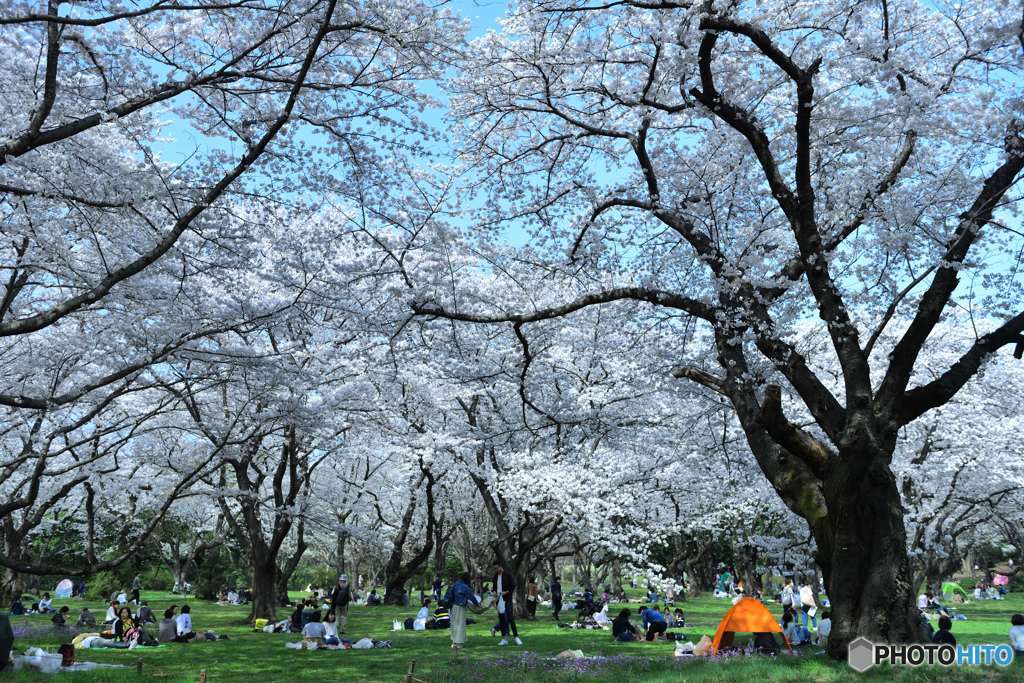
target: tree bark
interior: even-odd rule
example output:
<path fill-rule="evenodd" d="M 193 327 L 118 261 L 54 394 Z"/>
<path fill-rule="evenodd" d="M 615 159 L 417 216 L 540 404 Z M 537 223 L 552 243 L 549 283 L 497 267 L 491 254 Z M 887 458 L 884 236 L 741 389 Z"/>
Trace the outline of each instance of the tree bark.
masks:
<path fill-rule="evenodd" d="M 832 536 L 818 542 L 819 564 L 822 568 L 831 605 L 832 630 L 828 646 L 830 656 L 845 660 L 849 642 L 861 635 L 875 642 L 913 642 L 919 639 L 913 581 L 906 545 L 906 538 L 901 501 L 895 478 L 888 464 L 891 455 L 877 450 L 866 456 L 863 451 L 842 454 L 825 486 Z"/>
<path fill-rule="evenodd" d="M 18 574 L 12 570 L 7 568 L 3 568 L 0 574 L 0 609 L 7 610 L 11 604 L 15 595 L 20 592 L 21 583 Z"/>
<path fill-rule="evenodd" d="M 385 569 L 385 592 L 383 603 L 389 605 L 403 605 L 403 589 L 406 582 L 416 574 L 429 558 L 433 549 L 435 524 L 433 491 L 434 477 L 425 469 L 415 486 L 410 487 L 409 493 L 410 497 L 392 551 Z M 407 561 L 403 562 L 405 545 L 413 520 L 417 504 L 418 486 L 425 478 L 427 482 L 426 491 L 427 524 L 424 533 L 425 540 L 423 546 Z"/>
<path fill-rule="evenodd" d="M 335 541 L 335 573 L 340 574 L 346 572 L 346 561 L 345 559 L 347 543 L 349 536 L 348 532 L 337 531 Z"/>
<path fill-rule="evenodd" d="M 266 618 L 272 621 L 276 620 L 278 580 L 278 569 L 275 559 L 263 557 L 258 561 L 254 560 L 252 564 L 252 607 L 249 621 L 259 618 Z"/>

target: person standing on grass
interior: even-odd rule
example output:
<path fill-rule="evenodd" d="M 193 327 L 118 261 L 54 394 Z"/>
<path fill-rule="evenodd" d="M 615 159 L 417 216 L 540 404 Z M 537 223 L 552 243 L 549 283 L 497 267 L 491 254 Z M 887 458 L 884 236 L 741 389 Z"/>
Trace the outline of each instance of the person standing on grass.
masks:
<path fill-rule="evenodd" d="M 442 598 L 442 590 L 443 584 L 441 575 L 436 575 L 432 585 L 433 590 L 433 594 L 434 600 L 439 602 Z"/>
<path fill-rule="evenodd" d="M 514 578 L 510 573 L 506 572 L 502 566 L 498 563 L 493 584 L 498 597 L 497 608 L 502 637 L 499 646 L 508 645 L 508 637 L 510 633 L 514 637 L 516 645 L 523 645 L 519 637 L 513 611 L 514 593 L 516 586 Z"/>
<path fill-rule="evenodd" d="M 531 578 L 527 586 L 527 593 L 526 598 L 527 602 L 528 618 L 533 621 L 536 617 L 537 606 L 540 598 L 540 590 L 535 578 Z"/>
<path fill-rule="evenodd" d="M 140 575 L 135 575 L 132 581 L 131 588 L 131 600 L 137 607 L 140 603 L 140 597 L 142 584 Z"/>
<path fill-rule="evenodd" d="M 466 628 L 466 610 L 469 604 L 480 605 L 479 601 L 469 584 L 471 579 L 468 572 L 463 572 L 453 585 L 449 587 L 444 599 L 444 604 L 450 608 L 449 617 L 452 645 L 452 649 L 461 649 L 467 641 Z"/>
<path fill-rule="evenodd" d="M 556 622 L 559 621 L 560 612 L 562 608 L 563 595 L 561 585 L 558 577 L 554 576 L 549 587 L 551 598 L 553 617 Z"/>
<path fill-rule="evenodd" d="M 795 593 L 792 579 L 786 577 L 784 586 L 781 591 L 780 600 L 785 612 L 787 609 L 794 609 Z"/>
<path fill-rule="evenodd" d="M 338 631 L 339 634 L 344 634 L 347 625 L 348 611 L 349 605 L 352 599 L 352 595 L 346 574 L 340 574 L 337 585 L 333 589 L 331 596 L 331 604 L 332 610 L 335 614 Z"/>
<path fill-rule="evenodd" d="M 799 588 L 799 599 L 801 607 L 801 618 L 803 629 L 808 630 L 808 619 L 810 618 L 812 625 L 816 630 L 817 624 L 816 614 L 812 614 L 812 611 L 816 612 L 817 607 L 815 602 L 813 590 L 809 582 L 805 580 L 804 584 Z"/>

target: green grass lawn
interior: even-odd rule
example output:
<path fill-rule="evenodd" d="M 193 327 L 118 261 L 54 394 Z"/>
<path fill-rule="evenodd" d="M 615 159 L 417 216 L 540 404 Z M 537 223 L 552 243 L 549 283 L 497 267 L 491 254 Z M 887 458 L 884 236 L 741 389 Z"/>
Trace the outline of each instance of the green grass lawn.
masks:
<path fill-rule="evenodd" d="M 283 681 L 401 681 L 411 659 L 417 661 L 417 675 L 431 683 L 495 682 L 634 681 L 826 681 L 847 680 L 855 675 L 847 666 L 829 661 L 818 648 L 800 648 L 798 656 L 731 658 L 726 660 L 674 659 L 672 642 L 615 644 L 607 631 L 556 629 L 548 611 L 542 608 L 537 620 L 519 622 L 524 645 L 499 648 L 488 632 L 495 618 L 493 610 L 478 617 L 478 623 L 470 627 L 468 648 L 457 654 L 450 649 L 449 631 L 392 632 L 392 620 L 414 615 L 415 609 L 352 607 L 350 613 L 348 636 L 393 640 L 393 649 L 316 651 L 286 649 L 285 642 L 300 640 L 296 635 L 255 633 L 245 622 L 247 607 L 226 607 L 190 600 L 196 632 L 210 629 L 230 636 L 226 641 L 174 644 L 128 651 L 96 650 L 78 651 L 78 659 L 128 665 L 127 669 L 61 674 L 61 681 L 137 681 L 136 665 L 141 661 L 146 680 L 195 681 L 204 669 L 210 681 L 249 681 L 256 683 Z M 1024 611 L 1024 593 L 1007 600 L 967 605 L 963 610 L 970 620 L 954 622 L 954 632 L 961 643 L 1006 643 L 1010 614 Z M 946 670 L 931 668 L 872 671 L 865 679 L 911 681 L 1024 680 L 1024 662 L 1017 661 L 1008 669 Z M 712 635 L 729 602 L 704 596 L 683 603 L 689 626 L 683 630 L 694 643 L 704 634 Z M 18 652 L 33 644 L 54 651 L 62 639 L 50 631 L 19 638 L 15 646 Z M 557 663 L 549 658 L 565 649 L 581 649 L 587 657 L 599 656 L 612 658 L 581 663 Z M 172 602 L 182 604 L 180 596 L 143 592 L 158 615 Z M 54 602 L 71 606 L 73 619 L 84 604 L 100 617 L 106 612 L 103 603 L 72 599 Z M 43 631 L 49 624 L 49 616 L 11 617 L 16 630 L 30 625 Z M 41 674 L 0 675 L 0 680 L 40 680 Z M 563 612 L 563 619 L 572 619 L 574 611 Z"/>

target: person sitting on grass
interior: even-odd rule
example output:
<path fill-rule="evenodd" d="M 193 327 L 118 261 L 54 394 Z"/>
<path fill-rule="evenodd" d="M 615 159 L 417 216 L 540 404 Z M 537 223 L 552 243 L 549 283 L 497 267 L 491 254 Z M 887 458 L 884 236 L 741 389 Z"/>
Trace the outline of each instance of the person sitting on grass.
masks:
<path fill-rule="evenodd" d="M 118 604 L 116 600 L 110 601 L 110 603 L 106 611 L 104 622 L 106 624 L 113 624 L 117 620 L 118 608 Z"/>
<path fill-rule="evenodd" d="M 801 625 L 795 618 L 793 612 L 786 612 L 783 616 L 782 626 L 783 632 L 792 647 L 810 643 L 810 634 L 808 630 Z"/>
<path fill-rule="evenodd" d="M 129 608 L 126 606 L 121 608 L 115 621 L 113 631 L 115 640 L 122 642 L 128 643 L 130 648 L 138 638 L 139 630 L 136 625 Z"/>
<path fill-rule="evenodd" d="M 752 651 L 757 654 L 771 655 L 773 656 L 779 654 L 779 647 L 776 641 L 773 633 L 767 632 L 754 632 L 751 641 Z"/>
<path fill-rule="evenodd" d="M 381 605 L 381 599 L 376 590 L 376 588 L 374 588 L 367 597 L 366 604 L 368 606 L 377 606 Z"/>
<path fill-rule="evenodd" d="M 324 625 L 321 620 L 321 615 L 319 611 L 314 611 L 309 620 L 303 627 L 302 633 L 303 635 L 303 643 L 311 650 L 310 645 L 317 647 L 323 645 L 326 635 L 326 630 Z"/>
<path fill-rule="evenodd" d="M 96 626 L 96 618 L 87 607 L 83 607 L 77 622 L 75 626 L 81 627 Z"/>
<path fill-rule="evenodd" d="M 303 629 L 309 622 L 316 611 L 314 599 L 307 599 L 302 609 L 300 617 L 300 625 Z"/>
<path fill-rule="evenodd" d="M 425 630 L 430 627 L 431 616 L 430 612 L 431 598 L 425 598 L 420 609 L 415 617 L 406 620 L 405 625 L 407 629 L 414 630 Z"/>
<path fill-rule="evenodd" d="M 1024 655 L 1024 614 L 1017 613 L 1011 616 L 1011 627 L 1009 631 L 1009 638 L 1010 644 L 1018 656 Z"/>
<path fill-rule="evenodd" d="M 681 628 L 685 627 L 685 617 L 683 611 L 679 608 L 675 608 L 673 615 L 673 621 L 671 625 L 676 628 Z"/>
<path fill-rule="evenodd" d="M 607 603 L 602 606 L 601 610 L 597 612 L 593 615 L 595 623 L 600 627 L 605 628 L 611 625 L 612 621 L 607 614 L 609 605 Z"/>
<path fill-rule="evenodd" d="M 831 631 L 831 625 L 830 611 L 826 610 L 822 614 L 822 618 L 818 625 L 817 634 L 817 641 L 819 646 L 827 648 L 828 639 Z"/>
<path fill-rule="evenodd" d="M 643 624 L 646 630 L 646 640 L 651 643 L 658 637 L 663 637 L 667 629 L 667 622 L 665 618 L 655 606 L 651 606 L 644 610 L 641 615 Z"/>
<path fill-rule="evenodd" d="M 52 609 L 52 600 L 49 593 L 44 593 L 43 598 L 39 601 L 38 606 L 38 612 L 44 614 L 50 612 Z"/>
<path fill-rule="evenodd" d="M 195 634 L 192 629 L 193 625 L 190 613 L 190 606 L 186 604 L 181 607 L 181 612 L 176 619 L 176 633 L 175 642 L 186 642 L 195 638 Z"/>
<path fill-rule="evenodd" d="M 450 615 L 447 607 L 439 603 L 433 614 L 433 629 L 447 629 L 450 625 Z M 466 623 L 470 623 L 468 619 Z"/>
<path fill-rule="evenodd" d="M 154 614 L 147 601 L 142 601 L 137 614 L 137 619 L 141 624 L 152 623 L 156 623 L 156 619 Z"/>
<path fill-rule="evenodd" d="M 631 610 L 628 608 L 623 608 L 612 622 L 612 627 L 613 637 L 616 641 L 623 642 L 631 642 L 639 639 L 640 635 L 640 630 L 630 622 Z"/>
<path fill-rule="evenodd" d="M 340 641 L 338 636 L 337 629 L 336 616 L 332 610 L 328 610 L 325 615 L 322 622 L 324 630 L 324 645 L 340 645 Z"/>
<path fill-rule="evenodd" d="M 291 615 L 289 627 L 291 633 L 301 633 L 304 624 L 302 619 L 304 607 L 303 603 L 299 602 L 294 604 L 295 609 Z"/>
<path fill-rule="evenodd" d="M 938 644 L 946 644 L 956 646 L 956 638 L 951 634 L 952 621 L 949 617 L 941 616 L 938 621 L 939 628 L 932 637 L 932 642 Z"/>
<path fill-rule="evenodd" d="M 173 605 L 164 611 L 162 620 L 159 625 L 158 639 L 160 643 L 166 643 L 173 642 L 177 636 L 176 610 L 176 606 Z"/>
<path fill-rule="evenodd" d="M 10 610 L 10 614 L 18 616 L 23 615 L 27 612 L 22 601 L 20 594 L 16 594 L 13 599 L 12 604 Z"/>
<path fill-rule="evenodd" d="M 69 607 L 63 606 L 58 610 L 57 610 L 51 620 L 55 628 L 67 628 L 67 616 L 70 611 Z"/>

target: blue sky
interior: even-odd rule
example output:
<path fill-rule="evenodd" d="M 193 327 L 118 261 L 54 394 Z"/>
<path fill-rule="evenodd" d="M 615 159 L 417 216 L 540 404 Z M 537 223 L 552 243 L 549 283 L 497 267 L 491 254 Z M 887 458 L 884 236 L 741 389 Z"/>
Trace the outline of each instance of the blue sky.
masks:
<path fill-rule="evenodd" d="M 233 154 L 241 154 L 241 148 L 231 149 L 219 141 L 214 141 L 199 135 L 190 125 L 170 120 L 164 130 L 165 137 L 169 138 L 160 150 L 165 159 L 172 162 L 183 162 L 194 154 L 198 148 L 200 153 L 219 147 L 230 150 Z M 508 6 L 506 0 L 453 0 L 447 5 L 470 21 L 469 38 L 477 38 L 489 30 L 498 28 L 498 20 Z M 426 117 L 428 122 L 440 128 L 444 125 L 443 117 L 445 112 L 443 109 L 430 111 Z M 440 96 L 440 90 L 427 83 L 426 90 L 436 97 Z"/>
<path fill-rule="evenodd" d="M 187 163 L 204 157 L 212 151 L 225 151 L 231 158 L 239 158 L 245 151 L 240 143 L 232 142 L 225 138 L 210 138 L 197 131 L 190 122 L 176 119 L 169 110 L 165 115 L 162 132 L 164 143 L 157 145 L 157 151 L 164 160 L 173 164 Z M 498 20 L 507 9 L 507 0 L 453 0 L 446 5 L 470 22 L 469 39 L 476 38 L 493 29 L 498 30 Z M 444 95 L 436 82 L 423 82 L 423 90 L 442 102 L 442 106 L 427 110 L 423 116 L 425 121 L 439 131 L 444 132 L 447 126 L 446 116 L 447 108 L 444 103 Z M 519 230 L 511 229 L 505 235 L 505 239 L 511 243 L 520 245 L 526 242 L 526 235 Z M 443 155 L 446 150 L 443 144 L 438 151 Z M 258 166 L 250 172 L 259 173 Z"/>
<path fill-rule="evenodd" d="M 504 13 L 507 3 L 503 0 L 454 0 L 450 5 L 471 22 L 471 37 L 476 37 L 484 33 L 488 29 L 497 27 L 496 20 Z"/>

